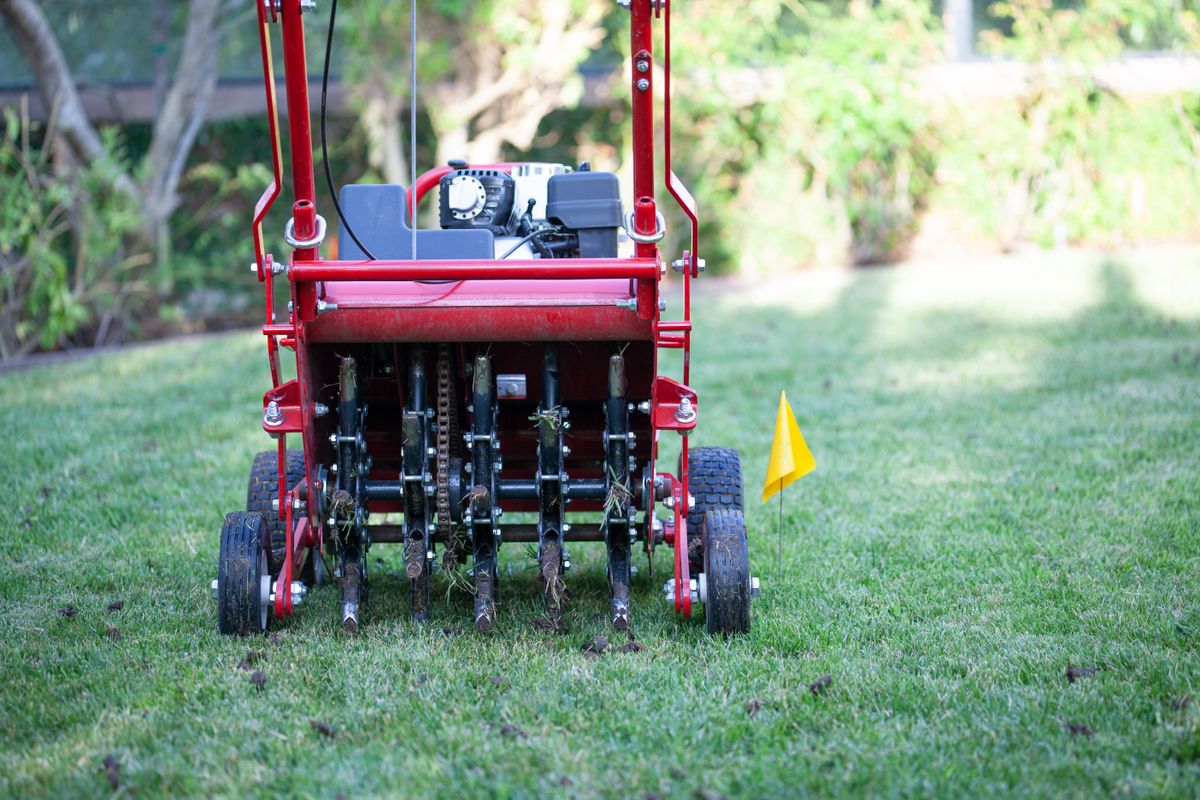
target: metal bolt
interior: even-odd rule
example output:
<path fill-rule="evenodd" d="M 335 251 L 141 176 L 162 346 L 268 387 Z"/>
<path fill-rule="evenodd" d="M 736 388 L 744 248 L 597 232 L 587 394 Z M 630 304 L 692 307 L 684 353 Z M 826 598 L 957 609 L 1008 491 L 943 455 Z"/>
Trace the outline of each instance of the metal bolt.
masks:
<path fill-rule="evenodd" d="M 562 424 L 563 429 L 565 430 L 569 430 L 571 426 L 570 422 L 564 420 Z"/>
<path fill-rule="evenodd" d="M 645 59 L 639 59 L 636 63 L 636 68 L 639 73 L 646 73 L 649 71 L 650 67 L 649 61 Z"/>
<path fill-rule="evenodd" d="M 301 502 L 299 498 L 295 497 L 292 502 L 292 510 L 299 510 L 301 507 Z"/>
<path fill-rule="evenodd" d="M 562 526 L 562 530 L 564 534 L 570 531 L 572 527 L 572 525 L 564 522 Z"/>
<path fill-rule="evenodd" d="M 660 312 L 666 310 L 666 302 L 665 298 L 660 297 L 658 301 L 658 309 Z"/>
<path fill-rule="evenodd" d="M 568 560 L 564 560 L 563 565 L 563 567 L 564 571 L 569 570 L 571 567 L 571 562 Z"/>
<path fill-rule="evenodd" d="M 571 453 L 571 449 L 568 445 L 563 445 L 562 450 L 562 454 L 564 458 L 569 456 Z"/>
<path fill-rule="evenodd" d="M 336 463 L 335 463 L 331 465 L 330 470 L 331 474 L 336 474 L 338 470 L 338 467 Z"/>
<path fill-rule="evenodd" d="M 430 446 L 427 450 L 427 456 L 432 457 L 436 456 L 436 448 Z"/>
<path fill-rule="evenodd" d="M 327 414 L 329 410 L 328 406 L 319 402 L 314 404 L 314 412 L 317 417 L 321 417 Z"/>
<path fill-rule="evenodd" d="M 279 498 L 273 498 L 271 502 L 271 506 L 274 511 L 278 512 L 279 508 Z"/>
<path fill-rule="evenodd" d="M 678 273 L 682 273 L 686 265 L 685 259 L 680 258 L 675 260 L 671 262 L 672 269 Z"/>
<path fill-rule="evenodd" d="M 650 80 L 643 78 L 637 81 L 636 86 L 638 90 L 644 92 L 648 90 L 650 86 Z"/>
<path fill-rule="evenodd" d="M 701 273 L 705 271 L 706 267 L 706 262 L 704 258 L 699 258 L 696 263 L 697 265 L 697 271 Z"/>
<path fill-rule="evenodd" d="M 338 438 L 336 433 L 329 436 L 329 440 L 330 444 L 336 447 L 338 443 Z"/>
<path fill-rule="evenodd" d="M 469 462 L 464 464 L 464 471 L 468 474 L 473 474 L 473 465 Z"/>
<path fill-rule="evenodd" d="M 284 419 L 284 414 L 277 401 L 272 400 L 268 404 L 264 412 L 263 419 L 265 424 L 271 426 L 277 426 L 283 423 Z"/>
<path fill-rule="evenodd" d="M 674 416 L 676 420 L 682 423 L 692 422 L 696 417 L 696 412 L 690 397 L 685 395 L 681 398 Z"/>
<path fill-rule="evenodd" d="M 215 601 L 218 597 L 218 580 L 214 578 L 211 582 L 210 588 L 211 596 Z"/>

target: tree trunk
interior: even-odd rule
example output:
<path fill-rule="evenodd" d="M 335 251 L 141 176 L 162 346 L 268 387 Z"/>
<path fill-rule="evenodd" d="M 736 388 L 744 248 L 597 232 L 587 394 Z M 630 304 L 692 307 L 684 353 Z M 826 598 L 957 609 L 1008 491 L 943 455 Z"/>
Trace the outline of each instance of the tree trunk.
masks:
<path fill-rule="evenodd" d="M 0 0 L 0 14 L 34 75 L 38 89 L 47 108 L 57 110 L 56 125 L 57 133 L 72 151 L 77 161 L 87 164 L 108 159 L 108 155 L 96 130 L 89 121 L 81 103 L 70 69 L 50 25 L 36 0 Z M 113 187 L 136 201 L 141 199 L 136 184 L 124 170 L 114 169 Z"/>
<path fill-rule="evenodd" d="M 411 181 L 409 161 L 406 155 L 407 142 L 400 116 L 403 109 L 401 99 L 397 94 L 387 91 L 386 87 L 371 86 L 366 90 L 367 97 L 360 117 L 369 142 L 368 159 L 370 166 L 379 172 L 385 182 L 407 186 Z"/>
<path fill-rule="evenodd" d="M 142 189 L 142 207 L 145 219 L 145 239 L 154 246 L 158 271 L 159 292 L 166 292 L 171 288 L 169 219 L 178 204 L 177 189 L 190 151 L 204 119 L 217 79 L 217 63 L 220 45 L 222 0 L 191 0 L 188 11 L 188 22 L 176 75 L 155 122 L 145 167 L 146 177 Z"/>

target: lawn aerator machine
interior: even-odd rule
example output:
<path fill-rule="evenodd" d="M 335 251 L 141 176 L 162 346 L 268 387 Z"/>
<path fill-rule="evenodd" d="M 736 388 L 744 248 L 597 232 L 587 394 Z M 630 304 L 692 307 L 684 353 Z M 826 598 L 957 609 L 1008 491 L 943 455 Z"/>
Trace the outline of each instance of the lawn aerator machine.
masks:
<path fill-rule="evenodd" d="M 696 203 L 670 167 L 670 0 L 619 0 L 631 18 L 632 210 L 623 210 L 617 175 L 548 163 L 450 164 L 423 173 L 411 185 L 346 185 L 334 198 L 341 234 L 337 261 L 321 257 L 327 222 L 317 213 L 303 17 L 313 0 L 256 0 L 275 176 L 254 209 L 255 272 L 265 287 L 265 333 L 272 384 L 263 399 L 262 425 L 277 447 L 254 458 L 245 510 L 225 516 L 214 594 L 222 634 L 262 633 L 273 619 L 289 616 L 324 572 L 325 554 L 341 594 L 340 620 L 346 631 L 357 631 L 368 592 L 368 548 L 381 543 L 401 544 L 413 618 L 428 619 L 432 573 L 445 569 L 474 591 L 474 625 L 483 632 L 497 625 L 498 549 L 505 542 L 524 542 L 535 553 L 548 618 L 561 617 L 571 548 L 582 541 L 606 546 L 611 622 L 619 631 L 629 629 L 632 556 L 638 544 L 650 557 L 661 542 L 674 548 L 674 576 L 665 583 L 666 600 L 685 617 L 700 603 L 709 633 L 746 633 L 758 582 L 750 576 L 739 458 L 732 449 L 687 447 L 701 408 L 690 381 L 690 284 L 700 273 Z M 668 267 L 657 248 L 666 228 L 655 197 L 653 26 L 663 24 L 664 188 L 691 222 L 690 247 L 669 265 L 682 276 L 682 319 L 664 320 L 662 290 Z M 294 202 L 283 232 L 291 257 L 278 262 L 264 249 L 263 220 L 283 187 L 271 35 L 276 26 L 282 38 Z M 675 474 L 656 467 L 660 434 L 682 436 L 682 451 Z M 422 198 L 437 187 L 439 228 L 421 230 L 415 222 Z M 658 374 L 661 349 L 682 350 L 682 380 Z M 278 322 L 273 278 L 284 274 L 290 293 L 285 323 Z M 282 379 L 279 348 L 294 350 L 296 379 Z M 298 436 L 302 450 L 287 450 L 286 434 Z"/>

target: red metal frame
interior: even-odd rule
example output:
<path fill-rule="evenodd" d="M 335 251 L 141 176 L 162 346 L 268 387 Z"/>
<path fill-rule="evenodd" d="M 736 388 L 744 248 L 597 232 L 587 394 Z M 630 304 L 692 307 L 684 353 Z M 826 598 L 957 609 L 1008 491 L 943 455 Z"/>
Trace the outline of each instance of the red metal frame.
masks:
<path fill-rule="evenodd" d="M 508 292 L 526 282 L 570 281 L 582 311 L 574 312 L 584 328 L 596 331 L 613 322 L 613 287 L 627 286 L 629 324 L 643 325 L 652 356 L 650 469 L 654 473 L 659 431 L 674 430 L 682 436 L 682 469 L 679 478 L 661 473 L 669 483 L 674 510 L 669 539 L 675 550 L 676 610 L 687 616 L 691 610 L 686 539 L 688 434 L 696 422 L 679 423 L 674 415 L 684 395 L 698 408 L 695 392 L 689 388 L 691 331 L 690 280 L 697 275 L 698 217 L 694 199 L 671 169 L 670 100 L 670 0 L 632 0 L 630 7 L 634 233 L 650 237 L 658 227 L 659 214 L 655 198 L 653 22 L 665 16 L 663 69 L 665 142 L 664 159 L 665 187 L 691 222 L 691 247 L 683 257 L 683 319 L 663 322 L 658 311 L 661 281 L 666 276 L 656 243 L 636 241 L 634 259 L 605 259 L 473 261 L 332 261 L 322 259 L 318 246 L 294 249 L 286 270 L 293 305 L 286 325 L 275 321 L 272 278 L 279 268 L 264 248 L 262 223 L 281 191 L 281 153 L 269 24 L 279 20 L 282 36 L 293 196 L 292 223 L 298 240 L 313 237 L 317 219 L 312 142 L 301 0 L 278 0 L 276 5 L 256 0 L 272 148 L 273 178 L 256 205 L 254 219 L 255 270 L 265 285 L 266 320 L 264 326 L 273 383 L 263 402 L 274 400 L 285 410 L 284 424 L 263 427 L 278 439 L 279 496 L 287 507 L 287 553 L 276 592 L 275 611 L 279 617 L 292 613 L 290 586 L 304 548 L 321 546 L 322 520 L 293 519 L 293 495 L 285 490 L 285 433 L 301 433 L 307 462 L 318 447 L 308 349 L 318 346 L 323 334 L 340 327 L 321 313 L 342 288 L 367 282 L 395 301 L 345 312 L 346 326 L 361 327 L 366 338 L 388 323 L 413 330 L 410 320 L 436 314 L 428 335 L 462 332 L 470 324 L 446 298 L 479 280 Z M 659 348 L 683 350 L 683 383 L 657 376 Z M 423 173 L 409 192 L 409 213 L 451 168 L 439 167 Z M 498 307 L 481 314 L 476 306 L 468 309 L 476 320 L 524 335 L 514 317 Z M 399 282 L 442 279 L 454 283 L 436 300 L 403 290 Z M 298 378 L 281 385 L 278 347 L 294 348 Z M 511 172 L 513 164 L 476 165 Z M 313 473 L 309 468 L 306 478 L 311 496 Z M 530 316 L 518 303 L 514 311 Z M 629 332 L 618 326 L 613 335 Z"/>

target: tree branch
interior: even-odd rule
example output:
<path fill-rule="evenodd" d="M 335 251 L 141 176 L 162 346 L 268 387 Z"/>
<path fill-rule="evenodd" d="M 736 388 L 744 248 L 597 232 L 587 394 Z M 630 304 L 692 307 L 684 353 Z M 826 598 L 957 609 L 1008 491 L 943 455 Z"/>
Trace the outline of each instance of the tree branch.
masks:
<path fill-rule="evenodd" d="M 97 132 L 88 119 L 81 102 L 69 67 L 51 27 L 36 0 L 0 0 L 0 13 L 35 77 L 39 92 L 47 108 L 57 108 L 57 130 L 76 160 L 83 164 L 109 160 L 109 156 Z M 113 168 L 113 184 L 116 189 L 136 200 L 140 199 L 136 184 L 125 171 Z"/>

